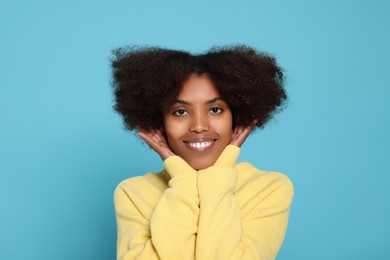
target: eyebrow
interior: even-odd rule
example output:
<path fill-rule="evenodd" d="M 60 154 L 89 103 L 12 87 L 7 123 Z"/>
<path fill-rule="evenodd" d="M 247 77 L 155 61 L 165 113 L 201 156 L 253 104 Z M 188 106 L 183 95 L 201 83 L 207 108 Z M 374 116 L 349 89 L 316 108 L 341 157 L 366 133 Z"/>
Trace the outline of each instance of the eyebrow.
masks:
<path fill-rule="evenodd" d="M 176 103 L 184 105 L 188 105 L 188 106 L 192 105 L 192 103 L 182 100 L 176 100 L 172 103 L 176 104 Z M 216 97 L 212 99 L 205 102 L 206 106 L 208 104 L 214 103 L 220 100 L 222 100 L 222 98 L 220 97 Z"/>

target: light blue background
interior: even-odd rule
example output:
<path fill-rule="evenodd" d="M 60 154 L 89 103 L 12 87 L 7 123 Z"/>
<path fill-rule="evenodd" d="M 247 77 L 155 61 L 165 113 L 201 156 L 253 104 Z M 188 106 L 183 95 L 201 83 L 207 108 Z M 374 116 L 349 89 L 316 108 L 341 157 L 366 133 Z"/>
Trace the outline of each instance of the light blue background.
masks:
<path fill-rule="evenodd" d="M 130 133 L 124 130 L 121 119 L 112 109 L 109 56 L 112 49 L 129 44 L 152 45 L 196 51 L 203 51 L 214 45 L 244 43 L 274 54 L 285 69 L 288 78 L 286 86 L 290 96 L 289 107 L 264 129 L 251 136 L 243 148 L 240 159 L 263 169 L 280 171 L 288 175 L 296 185 L 288 232 L 278 259 L 390 259 L 390 196 L 389 145 L 390 119 L 389 115 L 390 23 L 390 1 L 139 1 L 88 1 L 0 0 L 0 259 L 115 259 L 116 227 L 112 198 L 115 187 L 122 179 L 162 169 L 161 160 Z"/>

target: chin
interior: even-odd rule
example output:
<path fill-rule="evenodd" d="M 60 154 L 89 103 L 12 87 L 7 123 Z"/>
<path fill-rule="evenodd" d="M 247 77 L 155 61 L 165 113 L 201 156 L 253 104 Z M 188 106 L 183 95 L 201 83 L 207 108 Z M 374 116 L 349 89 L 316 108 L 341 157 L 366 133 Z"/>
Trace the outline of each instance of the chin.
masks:
<path fill-rule="evenodd" d="M 201 161 L 197 160 L 196 162 L 189 160 L 187 161 L 188 163 L 193 169 L 198 170 L 202 170 L 207 168 L 211 166 L 215 163 L 216 159 L 211 160 L 209 159 L 207 160 Z"/>

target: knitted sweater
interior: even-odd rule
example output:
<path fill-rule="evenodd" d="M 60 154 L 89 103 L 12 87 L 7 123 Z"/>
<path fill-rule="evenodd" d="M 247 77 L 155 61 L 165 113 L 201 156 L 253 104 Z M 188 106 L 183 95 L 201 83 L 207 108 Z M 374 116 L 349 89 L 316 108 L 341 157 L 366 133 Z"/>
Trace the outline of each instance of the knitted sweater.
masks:
<path fill-rule="evenodd" d="M 228 259 L 274 259 L 283 241 L 287 227 L 289 211 L 293 195 L 293 187 L 291 181 L 283 174 L 258 170 L 248 163 L 235 163 L 241 149 L 236 146 L 228 145 L 222 153 L 215 164 L 203 170 L 194 170 L 180 156 L 172 156 L 164 161 L 165 170 L 157 174 L 148 173 L 144 176 L 135 177 L 122 181 L 115 190 L 114 199 L 118 230 L 117 251 L 117 259 L 165 259 L 169 260 L 182 259 L 199 259 L 203 260 Z"/>

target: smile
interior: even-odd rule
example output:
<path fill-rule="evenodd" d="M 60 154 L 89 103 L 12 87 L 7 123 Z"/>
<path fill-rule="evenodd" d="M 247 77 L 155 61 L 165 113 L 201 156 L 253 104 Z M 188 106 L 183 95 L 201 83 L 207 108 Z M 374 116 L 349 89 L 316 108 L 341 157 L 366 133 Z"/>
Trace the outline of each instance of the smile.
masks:
<path fill-rule="evenodd" d="M 212 141 L 194 142 L 185 142 L 186 145 L 192 150 L 200 152 L 201 151 L 206 151 L 210 149 L 212 149 L 211 148 L 215 142 L 214 140 Z"/>

